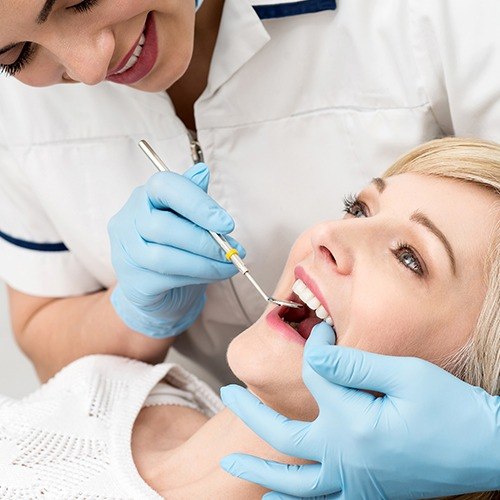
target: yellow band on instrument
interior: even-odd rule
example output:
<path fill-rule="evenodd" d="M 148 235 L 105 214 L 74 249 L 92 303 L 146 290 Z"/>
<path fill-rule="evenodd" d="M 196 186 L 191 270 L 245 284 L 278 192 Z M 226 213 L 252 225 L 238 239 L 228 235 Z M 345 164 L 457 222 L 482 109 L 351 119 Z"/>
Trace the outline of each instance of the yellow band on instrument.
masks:
<path fill-rule="evenodd" d="M 231 260 L 231 257 L 235 255 L 239 255 L 239 253 L 235 248 L 231 248 L 225 255 L 227 260 Z"/>

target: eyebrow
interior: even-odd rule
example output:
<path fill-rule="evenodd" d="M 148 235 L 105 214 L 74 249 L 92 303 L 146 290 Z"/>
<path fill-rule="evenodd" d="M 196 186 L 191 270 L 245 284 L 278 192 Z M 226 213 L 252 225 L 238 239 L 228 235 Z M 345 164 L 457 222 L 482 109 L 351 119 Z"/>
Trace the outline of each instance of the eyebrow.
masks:
<path fill-rule="evenodd" d="M 386 183 L 382 178 L 376 177 L 372 179 L 372 183 L 374 184 L 380 194 L 381 193 L 385 190 L 387 184 Z"/>
<path fill-rule="evenodd" d="M 48 18 L 52 10 L 54 5 L 57 0 L 46 0 L 46 1 L 40 12 L 37 17 L 36 22 L 38 24 L 42 24 L 47 21 Z"/>
<path fill-rule="evenodd" d="M 444 234 L 426 215 L 419 211 L 416 211 L 411 215 L 410 220 L 419 224 L 425 227 L 441 241 L 445 248 L 450 261 L 453 273 L 456 277 L 456 261 L 454 253 L 450 243 Z"/>

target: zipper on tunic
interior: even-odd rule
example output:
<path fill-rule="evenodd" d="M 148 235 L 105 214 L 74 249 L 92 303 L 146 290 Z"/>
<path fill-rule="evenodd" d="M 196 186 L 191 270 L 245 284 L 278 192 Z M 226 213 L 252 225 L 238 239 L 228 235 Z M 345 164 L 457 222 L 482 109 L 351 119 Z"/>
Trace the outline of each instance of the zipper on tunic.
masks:
<path fill-rule="evenodd" d="M 190 142 L 191 154 L 192 159 L 195 164 L 197 163 L 204 162 L 204 156 L 203 151 L 199 142 L 195 139 L 194 138 L 192 133 L 188 131 L 189 138 Z"/>

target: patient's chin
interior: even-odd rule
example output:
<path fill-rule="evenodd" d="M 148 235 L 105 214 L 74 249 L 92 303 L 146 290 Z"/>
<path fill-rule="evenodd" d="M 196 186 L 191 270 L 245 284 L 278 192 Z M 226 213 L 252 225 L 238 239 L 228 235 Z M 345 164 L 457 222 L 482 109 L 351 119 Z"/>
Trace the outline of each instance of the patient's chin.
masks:
<path fill-rule="evenodd" d="M 234 375 L 246 385 L 260 384 L 265 383 L 265 374 L 266 370 L 261 366 L 262 361 L 252 347 L 252 344 L 245 339 L 246 332 L 244 332 L 231 341 L 226 354 L 228 364 Z"/>
<path fill-rule="evenodd" d="M 290 418 L 311 421 L 317 416 L 318 410 L 314 399 L 304 384 L 301 376 L 302 362 L 301 356 L 284 356 L 277 359 L 275 355 L 263 350 L 246 331 L 231 342 L 227 352 L 227 361 L 234 375 L 246 385 L 250 391 L 270 407 Z"/>
<path fill-rule="evenodd" d="M 256 387 L 249 385 L 248 389 L 258 397 L 265 404 L 286 417 L 294 420 L 309 421 L 313 421 L 319 415 L 319 409 L 317 403 L 303 383 L 296 382 L 278 390 L 267 387 Z"/>

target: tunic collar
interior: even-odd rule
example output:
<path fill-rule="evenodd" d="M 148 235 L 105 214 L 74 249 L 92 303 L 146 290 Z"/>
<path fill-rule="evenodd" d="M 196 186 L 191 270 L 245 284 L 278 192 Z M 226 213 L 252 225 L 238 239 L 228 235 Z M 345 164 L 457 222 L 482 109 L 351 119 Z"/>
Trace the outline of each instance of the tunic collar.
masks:
<path fill-rule="evenodd" d="M 247 62 L 267 44 L 271 38 L 249 0 L 225 0 L 218 36 L 213 55 L 206 88 L 201 97 L 200 101 L 212 95 Z"/>
<path fill-rule="evenodd" d="M 198 102 L 210 97 L 270 41 L 271 37 L 263 23 L 263 19 L 280 18 L 329 10 L 334 10 L 336 6 L 336 0 L 225 0 L 219 32 L 212 60 L 206 88 Z"/>

